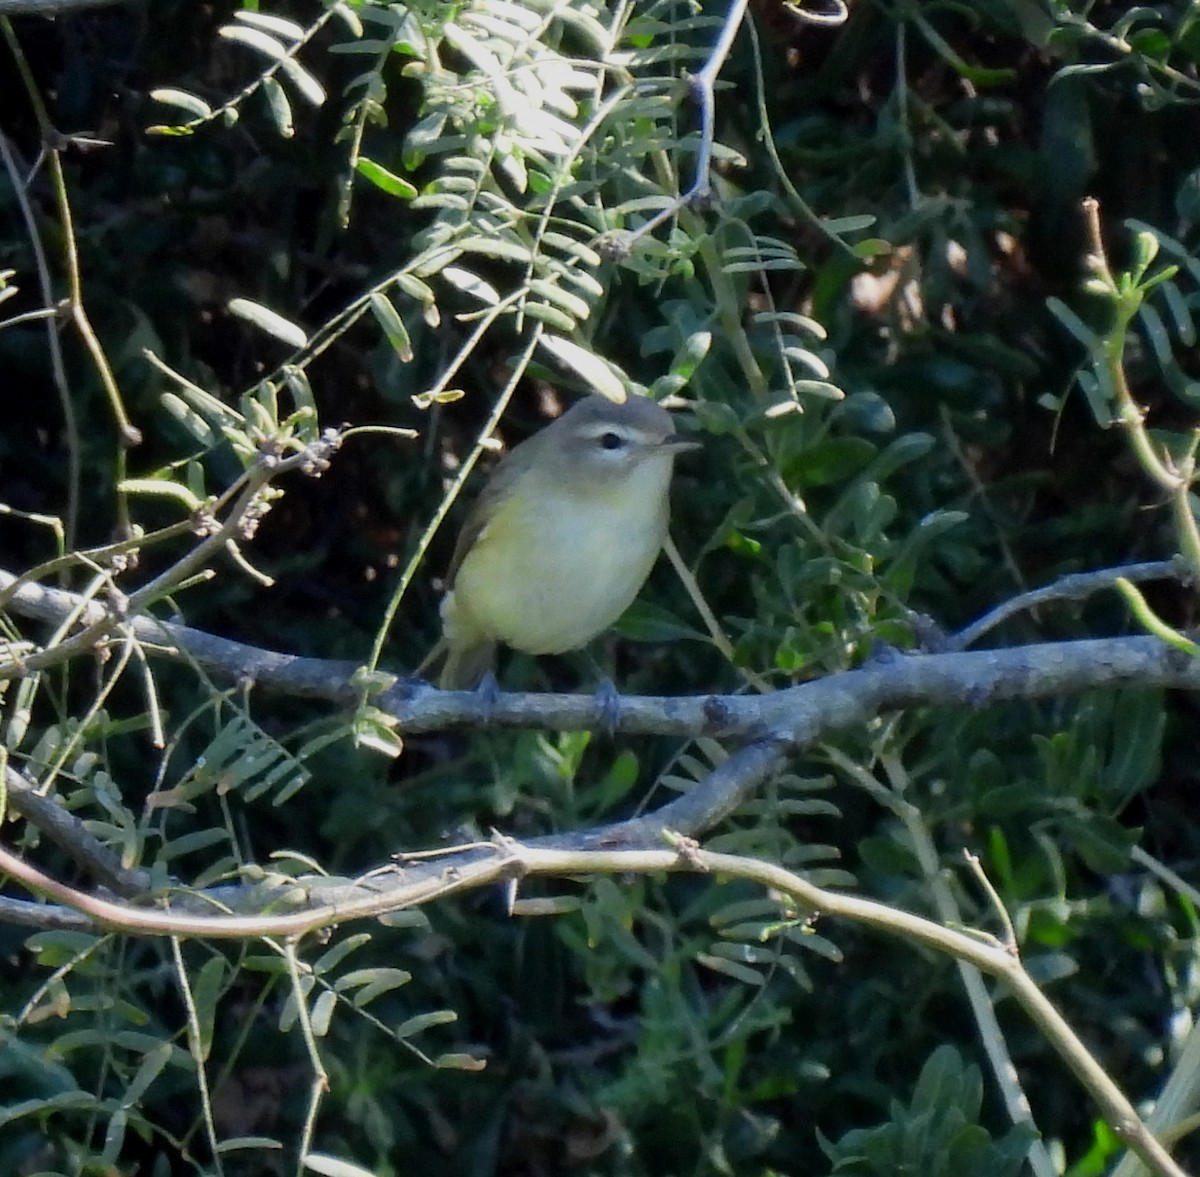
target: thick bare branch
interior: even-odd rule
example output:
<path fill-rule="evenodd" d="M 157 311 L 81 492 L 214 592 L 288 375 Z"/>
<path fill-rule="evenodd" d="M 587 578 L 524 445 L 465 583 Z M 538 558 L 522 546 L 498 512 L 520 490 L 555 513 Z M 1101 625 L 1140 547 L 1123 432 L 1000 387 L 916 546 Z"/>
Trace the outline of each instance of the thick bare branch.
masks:
<path fill-rule="evenodd" d="M 194 662 L 233 680 L 251 680 L 290 695 L 315 697 L 342 703 L 352 702 L 358 694 L 349 681 L 359 664 L 298 657 L 272 652 L 230 641 L 190 627 L 141 615 L 124 621 L 138 640 L 152 647 L 148 653 Z M 17 584 L 17 576 L 0 569 L 0 594 L 13 593 L 5 606 L 18 614 L 48 622 L 58 622 L 80 608 L 80 625 L 86 627 L 104 619 L 107 611 L 98 603 L 85 604 L 78 595 L 36 583 Z"/>
<path fill-rule="evenodd" d="M 720 736 L 747 741 L 693 789 L 654 812 L 629 821 L 540 840 L 531 848 L 569 853 L 613 849 L 652 849 L 660 844 L 663 829 L 698 836 L 725 817 L 798 752 L 832 732 L 862 726 L 881 713 L 929 705 L 977 707 L 993 702 L 1068 694 L 1098 687 L 1145 686 L 1200 687 L 1200 663 L 1150 636 L 1041 644 L 1004 650 L 901 656 L 764 696 L 629 697 L 622 701 L 617 728 L 628 733 Z M 290 934 L 420 903 L 443 891 L 479 884 L 476 874 L 488 855 L 466 849 L 436 862 L 409 866 L 402 872 L 373 872 L 361 881 L 307 880 L 302 884 L 278 877 L 263 883 L 217 888 L 183 901 L 159 917 L 175 934 L 220 935 Z M 212 671 L 289 693 L 317 697 L 348 707 L 360 697 L 355 664 L 283 655 L 234 642 L 188 627 L 143 616 L 123 620 L 151 654 L 193 660 Z M 597 724 L 594 699 L 578 695 L 503 694 L 486 704 L 472 692 L 443 692 L 424 684 L 399 683 L 374 697 L 373 703 L 396 717 L 400 731 L 411 733 L 467 724 L 584 729 Z M 18 584 L 13 576 L 0 572 L 0 591 L 8 590 L 11 610 L 53 622 L 76 610 L 84 627 L 102 615 L 102 607 L 39 584 Z M 41 892 L 84 914 L 83 926 L 108 925 L 122 909 L 93 896 L 80 906 L 77 892 L 53 893 L 44 887 Z M 233 912 L 227 932 L 214 932 L 209 912 L 215 908 Z M 138 912 L 135 923 L 152 932 L 150 913 Z M 284 909 L 288 916 L 258 914 Z"/>
<path fill-rule="evenodd" d="M 1150 636 L 1033 644 L 1009 649 L 893 656 L 857 669 L 761 696 L 623 697 L 615 728 L 624 733 L 739 738 L 802 748 L 823 734 L 862 724 L 885 711 L 932 705 L 977 707 L 994 702 L 1072 694 L 1099 687 L 1148 686 L 1200 688 L 1200 663 Z M 141 615 L 124 622 L 152 654 L 194 661 L 210 671 L 286 693 L 350 706 L 361 697 L 356 663 L 293 656 L 238 643 L 185 626 Z M 467 725 L 584 730 L 600 726 L 594 699 L 586 695 L 507 693 L 486 701 L 473 692 L 440 692 L 427 684 L 401 681 L 371 698 L 373 704 L 397 719 L 400 733 L 413 734 Z M 0 593 L 13 589 L 7 606 L 16 613 L 55 622 L 78 608 L 84 627 L 105 618 L 103 606 L 40 584 L 18 584 L 14 575 L 0 570 Z"/>

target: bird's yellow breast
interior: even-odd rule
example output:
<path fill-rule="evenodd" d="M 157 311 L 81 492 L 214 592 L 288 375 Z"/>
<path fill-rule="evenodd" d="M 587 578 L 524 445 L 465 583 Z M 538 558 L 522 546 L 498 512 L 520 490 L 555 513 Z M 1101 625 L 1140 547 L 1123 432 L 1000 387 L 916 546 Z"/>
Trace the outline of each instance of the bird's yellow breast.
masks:
<path fill-rule="evenodd" d="M 615 621 L 632 602 L 652 568 L 666 536 L 671 462 L 669 455 L 655 456 L 633 468 L 621 480 L 596 487 L 539 485 L 534 479 L 521 479 L 495 508 L 458 570 L 453 589 L 443 604 L 444 631 L 451 645 L 493 639 L 530 654 L 557 653 L 582 646 Z"/>

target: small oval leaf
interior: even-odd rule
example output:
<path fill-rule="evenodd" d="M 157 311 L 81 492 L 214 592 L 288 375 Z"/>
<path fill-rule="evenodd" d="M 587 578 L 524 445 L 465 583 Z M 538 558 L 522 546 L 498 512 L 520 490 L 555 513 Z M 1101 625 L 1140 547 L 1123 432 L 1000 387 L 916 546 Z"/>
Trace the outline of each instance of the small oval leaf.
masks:
<path fill-rule="evenodd" d="M 608 362 L 581 346 L 561 337 L 544 335 L 539 342 L 565 365 L 570 368 L 598 393 L 617 403 L 623 403 L 626 399 L 626 386 Z"/>
<path fill-rule="evenodd" d="M 377 187 L 390 194 L 406 200 L 413 200 L 418 194 L 417 188 L 408 181 L 386 169 L 371 159 L 360 157 L 355 164 L 356 171 Z"/>
<path fill-rule="evenodd" d="M 231 313 L 257 326 L 267 333 L 297 349 L 305 346 L 308 341 L 306 333 L 298 326 L 277 313 L 254 301 L 242 298 L 235 298 L 229 302 L 228 309 Z"/>
<path fill-rule="evenodd" d="M 151 91 L 150 97 L 158 102 L 181 109 L 197 118 L 206 119 L 212 116 L 212 108 L 204 100 L 189 92 L 171 88 L 163 88 Z"/>

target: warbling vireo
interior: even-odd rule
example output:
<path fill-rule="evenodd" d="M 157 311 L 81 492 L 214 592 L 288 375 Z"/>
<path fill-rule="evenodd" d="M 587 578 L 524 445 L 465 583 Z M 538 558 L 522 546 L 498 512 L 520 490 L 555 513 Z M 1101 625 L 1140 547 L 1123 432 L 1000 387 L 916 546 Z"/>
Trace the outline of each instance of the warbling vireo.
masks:
<path fill-rule="evenodd" d="M 446 658 L 438 685 L 449 690 L 473 687 L 492 666 L 497 642 L 534 655 L 559 653 L 582 646 L 618 619 L 641 589 L 666 539 L 669 514 L 668 494 L 675 455 L 700 444 L 678 437 L 670 414 L 650 400 L 634 396 L 621 405 L 595 395 L 582 399 L 551 424 L 517 446 L 499 463 L 481 492 L 461 532 L 450 568 L 441 611 Z"/>

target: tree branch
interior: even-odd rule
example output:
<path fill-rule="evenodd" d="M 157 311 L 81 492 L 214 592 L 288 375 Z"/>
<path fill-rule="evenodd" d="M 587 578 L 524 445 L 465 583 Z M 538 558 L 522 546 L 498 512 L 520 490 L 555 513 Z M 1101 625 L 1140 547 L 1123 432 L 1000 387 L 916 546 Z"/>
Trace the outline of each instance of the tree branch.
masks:
<path fill-rule="evenodd" d="M 1172 578 L 1188 583 L 1191 575 L 1183 559 L 1142 563 L 1092 572 L 1067 575 L 1052 584 L 1009 599 L 949 639 L 948 649 L 961 650 L 973 645 L 984 634 L 1018 613 L 1052 602 L 1082 600 L 1100 590 L 1113 587 L 1122 579 L 1132 582 Z"/>
<path fill-rule="evenodd" d="M 132 898 L 150 891 L 151 884 L 148 872 L 126 869 L 118 857 L 91 834 L 84 823 L 51 798 L 42 795 L 34 785 L 13 768 L 7 767 L 5 783 L 10 807 L 64 850 L 99 883 L 119 896 Z"/>
<path fill-rule="evenodd" d="M 591 873 L 699 872 L 748 879 L 797 901 L 823 918 L 843 918 L 933 949 L 1001 979 L 1102 1110 L 1113 1129 L 1159 1177 L 1185 1177 L 1128 1100 L 1025 971 L 1017 955 L 992 938 L 957 930 L 872 900 L 823 889 L 778 866 L 739 856 L 706 852 L 687 839 L 660 826 L 660 833 L 675 849 L 618 849 L 560 850 L 545 846 L 522 845 L 503 839 L 470 850 L 467 864 L 456 855 L 454 865 L 425 861 L 413 866 L 396 865 L 356 883 L 360 897 L 350 902 L 332 901 L 318 892 L 318 906 L 306 912 L 272 916 L 189 916 L 162 909 L 131 909 L 70 890 L 0 849 L 0 867 L 35 890 L 78 910 L 103 927 L 141 934 L 215 938 L 296 937 L 346 920 L 381 915 L 462 890 L 532 876 L 566 877 Z"/>
<path fill-rule="evenodd" d="M 1152 637 L 1141 636 L 1033 644 L 1009 649 L 891 656 L 860 668 L 756 697 L 725 695 L 624 697 L 614 729 L 630 734 L 695 735 L 769 741 L 793 748 L 806 746 L 824 733 L 860 725 L 885 711 L 931 705 L 979 707 L 994 702 L 1077 693 L 1099 687 L 1146 686 L 1192 689 L 1200 688 L 1200 663 Z M 146 654 L 195 662 L 209 671 L 285 693 L 351 707 L 362 697 L 357 663 L 283 654 L 235 642 L 179 624 L 139 615 L 121 621 L 147 647 Z M 598 727 L 595 703 L 590 695 L 505 693 L 486 701 L 473 692 L 444 692 L 424 683 L 401 680 L 371 697 L 371 703 L 395 719 L 399 733 L 408 735 L 465 725 L 588 730 Z M 18 584 L 13 574 L 0 570 L 0 593 L 12 592 L 7 607 L 23 615 L 54 622 L 77 610 L 82 626 L 94 625 L 108 616 L 104 606 L 38 583 Z"/>
<path fill-rule="evenodd" d="M 126 2 L 126 0 L 0 0 L 0 17 L 14 15 L 31 14 L 51 17 L 79 10 L 115 5 Z"/>
<path fill-rule="evenodd" d="M 530 847 L 567 853 L 657 847 L 663 828 L 697 836 L 723 819 L 796 754 L 832 732 L 861 726 L 885 712 L 930 705 L 977 707 L 998 701 L 1056 696 L 1104 686 L 1200 687 L 1200 660 L 1189 658 L 1150 636 L 1040 644 L 1003 650 L 900 656 L 763 696 L 630 697 L 622 700 L 616 728 L 627 733 L 719 736 L 747 741 L 695 787 L 652 813 L 618 823 L 539 840 Z M 171 934 L 248 936 L 302 933 L 328 924 L 423 902 L 436 894 L 474 884 L 479 854 L 459 851 L 450 859 L 453 881 L 441 865 L 412 866 L 385 887 L 374 873 L 366 883 L 273 876 L 262 884 L 226 886 L 192 896 L 172 912 L 139 912 L 129 930 L 169 929 Z M 280 654 L 237 643 L 188 627 L 141 615 L 121 621 L 151 655 L 191 660 L 227 676 L 349 707 L 361 699 L 357 664 Z M 399 681 L 372 698 L 372 703 L 396 718 L 398 731 L 409 734 L 468 724 L 584 730 L 597 724 L 593 698 L 585 695 L 503 694 L 486 704 L 473 692 L 445 692 L 426 685 Z M 51 622 L 74 613 L 85 628 L 105 616 L 104 607 L 73 594 L 0 573 L 0 592 L 8 591 L 11 610 Z M 28 885 L 87 916 L 84 926 L 123 926 L 129 909 L 70 890 L 53 891 L 28 876 Z M 121 895 L 142 890 L 143 877 L 104 866 L 77 832 L 58 842 L 95 876 Z M 208 910 L 237 911 L 227 933 L 214 932 Z M 32 868 L 6 855 L 15 878 Z M 49 811 L 30 817 L 50 835 Z M 290 916 L 260 915 L 284 905 Z"/>

